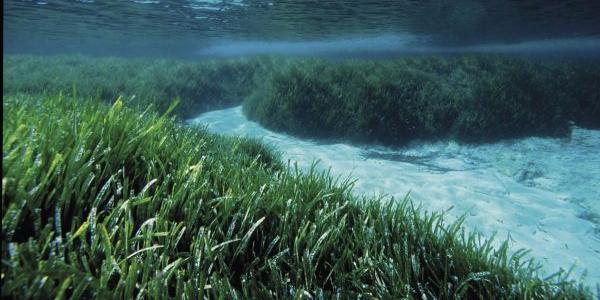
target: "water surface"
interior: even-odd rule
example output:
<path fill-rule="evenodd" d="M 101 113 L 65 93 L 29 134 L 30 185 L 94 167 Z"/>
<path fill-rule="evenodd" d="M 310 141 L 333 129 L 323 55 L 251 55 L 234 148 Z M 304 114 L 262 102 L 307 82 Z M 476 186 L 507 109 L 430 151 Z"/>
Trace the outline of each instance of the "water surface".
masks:
<path fill-rule="evenodd" d="M 137 56 L 160 56 L 198 58 L 198 51 L 225 44 L 274 42 L 279 43 L 316 42 L 327 43 L 333 40 L 371 39 L 391 36 L 412 42 L 410 46 L 427 47 L 467 47 L 485 45 L 512 45 L 535 41 L 572 40 L 595 41 L 593 49 L 600 49 L 597 41 L 600 37 L 600 1 L 478 1 L 470 0 L 448 1 L 397 1 L 393 0 L 367 1 L 223 0 L 198 1 L 147 0 L 100 1 L 92 0 L 8 0 L 3 2 L 3 37 L 6 53 L 80 53 L 100 55 Z M 394 52 L 397 45 L 385 42 L 370 41 L 376 49 L 385 48 L 387 52 Z M 578 53 L 594 54 L 592 50 L 583 47 Z M 549 49 L 547 45 L 542 47 L 545 52 Z"/>

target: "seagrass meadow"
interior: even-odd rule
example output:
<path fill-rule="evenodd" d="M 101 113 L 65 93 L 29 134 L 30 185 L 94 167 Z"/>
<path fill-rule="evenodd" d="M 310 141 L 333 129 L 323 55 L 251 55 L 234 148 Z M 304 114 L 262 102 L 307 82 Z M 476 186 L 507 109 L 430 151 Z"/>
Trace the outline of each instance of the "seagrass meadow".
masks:
<path fill-rule="evenodd" d="M 3 57 L 3 94 L 44 94 L 55 95 L 61 92 L 72 97 L 76 91 L 77 96 L 98 99 L 110 103 L 120 96 L 127 98 L 129 105 L 134 105 L 143 109 L 149 105 L 154 105 L 158 111 L 167 110 L 173 98 L 178 97 L 183 101 L 175 108 L 175 114 L 183 118 L 191 117 L 208 110 L 237 105 L 254 88 L 255 74 L 271 66 L 272 61 L 265 59 L 242 59 L 216 60 L 199 63 L 170 59 L 150 59 L 136 58 L 130 59 L 97 57 L 97 58 L 75 55 L 48 56 L 10 55 Z"/>
<path fill-rule="evenodd" d="M 588 128 L 600 128 L 600 63 L 596 61 L 562 62 L 537 61 L 496 56 L 469 55 L 454 57 L 419 57 L 377 61 L 330 62 L 322 60 L 292 61 L 268 74 L 266 83 L 258 86 L 243 104 L 246 115 L 269 128 L 305 137 L 400 146 L 416 139 L 427 140 L 452 139 L 462 143 L 487 143 L 509 138 L 533 136 L 568 137 L 572 125 Z"/>
<path fill-rule="evenodd" d="M 388 111 L 401 110 L 418 130 L 391 137 L 389 142 L 401 144 L 405 138 L 460 138 L 468 132 L 481 141 L 475 129 L 498 133 L 495 138 L 506 138 L 495 126 L 462 125 L 472 119 L 460 115 L 462 102 L 471 114 L 484 114 L 477 122 L 494 122 L 486 111 L 469 100 L 444 101 L 446 96 L 468 91 L 494 99 L 500 94 L 511 100 L 497 103 L 511 105 L 506 114 L 520 113 L 512 124 L 528 134 L 567 134 L 569 120 L 590 127 L 597 126 L 598 98 L 595 65 L 568 70 L 542 65 L 520 67 L 523 62 L 496 58 L 467 58 L 448 61 L 431 58 L 374 63 L 260 58 L 192 63 L 177 61 L 68 57 L 5 56 L 3 62 L 2 298 L 15 299 L 135 299 L 267 299 L 271 298 L 322 299 L 336 298 L 411 299 L 593 299 L 592 290 L 562 270 L 541 278 L 539 262 L 529 257 L 527 249 L 510 252 L 507 241 L 495 249 L 490 239 L 464 231 L 461 220 L 448 224 L 441 213 L 424 211 L 407 198 L 371 198 L 353 194 L 353 181 L 336 178 L 314 167 L 304 173 L 267 145 L 254 139 L 216 135 L 201 127 L 185 125 L 183 119 L 210 109 L 243 104 L 248 115 L 269 126 L 294 133 L 320 137 L 303 118 L 312 111 L 296 111 L 312 99 L 319 99 L 325 127 L 333 126 L 329 133 L 338 135 L 341 119 L 371 118 L 369 109 L 391 106 Z M 481 78 L 481 88 L 450 84 L 457 64 L 464 76 L 484 76 L 486 68 L 502 69 L 508 75 L 535 69 L 534 80 L 549 80 L 550 74 L 582 78 L 561 90 L 579 104 L 567 106 L 560 99 L 531 96 L 530 89 L 510 90 Z M 357 120 L 357 133 L 377 137 L 371 142 L 388 142 L 380 126 Z M 504 76 L 493 80 L 537 87 L 535 82 L 522 82 L 523 77 Z M 370 92 L 371 101 L 361 104 L 357 95 Z M 397 103 L 391 99 L 411 102 L 412 111 Z M 344 109 L 360 114 L 349 116 L 332 109 Z M 290 119 L 289 129 L 273 120 Z M 337 97 L 348 99 L 347 106 L 338 106 Z M 546 110 L 538 110 L 540 101 L 549 101 Z M 523 125 L 519 116 L 535 120 Z M 478 69 L 470 75 L 464 75 L 470 67 Z M 339 135 L 362 142 L 364 138 Z"/>
<path fill-rule="evenodd" d="M 192 62 L 170 59 L 93 58 L 82 56 L 66 56 L 46 57 L 22 55 L 10 55 L 3 58 L 3 94 L 63 94 L 99 99 L 108 103 L 120 96 L 130 99 L 128 103 L 142 109 L 153 104 L 159 112 L 166 110 L 175 96 L 182 100 L 173 113 L 180 118 L 190 118 L 207 111 L 242 104 L 248 117 L 271 129 L 310 138 L 401 146 L 415 139 L 426 140 L 454 139 L 462 143 L 487 143 L 505 139 L 532 136 L 564 137 L 569 135 L 572 125 L 594 129 L 600 129 L 600 61 L 538 61 L 491 55 L 465 55 L 453 57 L 422 56 L 377 61 L 361 60 L 329 61 L 322 59 L 303 59 L 278 56 L 267 56 Z"/>

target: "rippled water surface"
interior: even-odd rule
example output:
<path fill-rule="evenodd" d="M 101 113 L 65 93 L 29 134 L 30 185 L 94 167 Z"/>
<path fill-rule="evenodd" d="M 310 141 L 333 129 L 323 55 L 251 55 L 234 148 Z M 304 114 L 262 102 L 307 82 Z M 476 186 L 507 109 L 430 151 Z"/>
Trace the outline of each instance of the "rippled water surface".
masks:
<path fill-rule="evenodd" d="M 39 52 L 57 51 L 56 46 L 63 50 L 97 52 L 110 51 L 124 55 L 193 55 L 189 48 L 202 48 L 222 41 L 320 41 L 348 37 L 366 37 L 391 35 L 420 45 L 424 43 L 436 46 L 461 46 L 488 43 L 494 44 L 515 43 L 531 40 L 558 39 L 596 39 L 600 34 L 600 1 L 474 1 L 470 0 L 452 1 L 313 1 L 272 0 L 252 1 L 247 0 L 213 1 L 132 0 L 112 1 L 81 0 L 77 1 L 57 0 L 8 0 L 3 2 L 4 12 L 4 42 L 9 51 L 17 52 L 26 49 Z M 398 47 L 397 42 L 389 47 Z"/>

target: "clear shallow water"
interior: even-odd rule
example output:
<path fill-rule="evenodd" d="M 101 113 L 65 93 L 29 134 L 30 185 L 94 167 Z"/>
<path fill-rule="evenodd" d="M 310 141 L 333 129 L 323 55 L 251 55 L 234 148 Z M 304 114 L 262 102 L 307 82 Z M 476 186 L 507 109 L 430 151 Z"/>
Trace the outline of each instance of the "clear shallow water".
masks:
<path fill-rule="evenodd" d="M 587 268 L 588 275 L 585 282 L 592 285 L 600 282 L 600 236 L 591 216 L 600 213 L 600 159 L 594 149 L 600 148 L 600 131 L 575 129 L 570 139 L 555 139 L 533 138 L 476 146 L 462 146 L 452 142 L 414 145 L 400 150 L 394 150 L 378 147 L 358 147 L 342 144 L 325 145 L 272 132 L 245 118 L 240 107 L 230 109 L 208 112 L 188 122 L 206 125 L 211 132 L 260 138 L 283 152 L 284 158 L 297 162 L 301 168 L 308 168 L 315 159 L 320 161 L 319 168 L 330 168 L 334 176 L 357 178 L 355 193 L 371 195 L 387 194 L 401 199 L 410 191 L 412 199 L 429 211 L 448 211 L 449 221 L 467 213 L 466 225 L 469 230 L 476 230 L 487 236 L 497 233 L 498 241 L 509 238 L 512 249 L 527 248 L 532 250 L 532 256 L 542 263 L 547 274 L 575 264 L 575 274 L 580 274 Z"/>

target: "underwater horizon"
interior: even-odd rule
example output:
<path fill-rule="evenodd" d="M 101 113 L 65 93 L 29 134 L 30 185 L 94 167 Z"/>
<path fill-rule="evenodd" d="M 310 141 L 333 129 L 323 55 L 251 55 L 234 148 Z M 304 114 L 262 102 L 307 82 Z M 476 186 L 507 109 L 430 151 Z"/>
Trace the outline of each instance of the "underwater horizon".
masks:
<path fill-rule="evenodd" d="M 79 0 L 9 0 L 3 2 L 3 166 L 2 189 L 2 298 L 12 299 L 149 298 L 156 299 L 269 298 L 320 299 L 339 298 L 424 299 L 595 299 L 600 297 L 600 12 L 600 1 L 448 1 L 137 0 L 115 1 Z"/>

